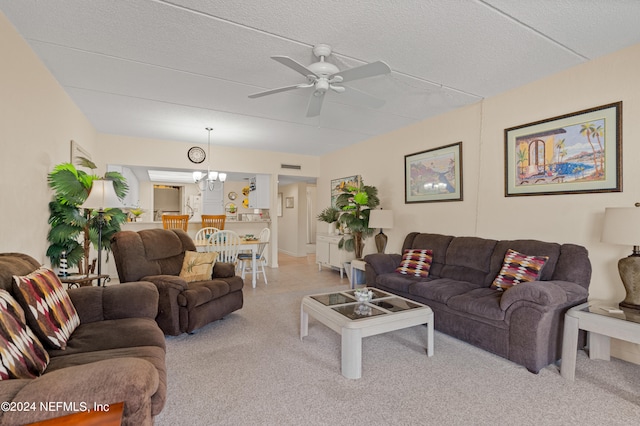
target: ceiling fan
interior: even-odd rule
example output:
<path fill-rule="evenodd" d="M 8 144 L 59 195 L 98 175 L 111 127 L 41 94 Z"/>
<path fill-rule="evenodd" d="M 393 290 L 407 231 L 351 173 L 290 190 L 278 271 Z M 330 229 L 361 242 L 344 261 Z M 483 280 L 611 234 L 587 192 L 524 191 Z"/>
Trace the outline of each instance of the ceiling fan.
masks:
<path fill-rule="evenodd" d="M 313 93 L 310 99 L 307 111 L 307 117 L 319 116 L 326 91 L 331 90 L 337 93 L 342 93 L 347 90 L 366 104 L 375 107 L 383 106 L 384 101 L 352 87 L 346 88 L 338 84 L 390 73 L 391 69 L 386 63 L 379 61 L 341 71 L 334 64 L 324 61 L 332 52 L 331 46 L 324 44 L 319 44 L 313 47 L 313 53 L 320 61 L 305 66 L 286 56 L 272 56 L 271 58 L 301 74 L 307 78 L 307 82 L 299 84 L 278 88 L 249 95 L 249 98 L 256 98 L 286 91 L 297 89 L 313 88 Z"/>

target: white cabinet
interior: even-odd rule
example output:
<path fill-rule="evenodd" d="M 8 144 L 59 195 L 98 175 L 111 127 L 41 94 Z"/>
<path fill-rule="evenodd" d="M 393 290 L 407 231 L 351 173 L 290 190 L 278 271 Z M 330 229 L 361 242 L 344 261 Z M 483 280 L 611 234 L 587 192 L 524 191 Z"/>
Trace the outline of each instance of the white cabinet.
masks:
<path fill-rule="evenodd" d="M 270 209 L 270 175 L 258 174 L 250 180 L 249 207 L 249 208 L 260 209 Z"/>
<path fill-rule="evenodd" d="M 225 214 L 224 203 L 224 185 L 217 182 L 214 186 L 213 190 L 210 190 L 207 186 L 202 192 L 202 214 L 209 215 L 220 215 Z"/>
<path fill-rule="evenodd" d="M 338 246 L 342 236 L 338 235 L 333 235 L 318 233 L 316 240 L 316 259 L 320 271 L 323 265 L 324 266 L 335 268 L 339 270 L 342 278 L 345 271 L 344 263 L 349 262 L 355 258 L 354 253 L 339 249 Z"/>

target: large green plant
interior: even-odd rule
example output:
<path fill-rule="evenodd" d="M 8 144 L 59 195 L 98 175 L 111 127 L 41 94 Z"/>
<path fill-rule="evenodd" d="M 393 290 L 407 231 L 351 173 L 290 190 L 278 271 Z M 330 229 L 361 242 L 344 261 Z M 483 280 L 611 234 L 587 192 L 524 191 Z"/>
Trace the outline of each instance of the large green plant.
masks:
<path fill-rule="evenodd" d="M 376 187 L 364 185 L 362 181 L 358 187 L 352 186 L 348 186 L 344 188 L 342 193 L 336 198 L 336 206 L 342 213 L 338 219 L 351 233 L 344 236 L 339 243 L 339 247 L 349 251 L 354 251 L 357 259 L 362 258 L 364 245 L 364 239 L 370 236 L 374 233 L 374 229 L 368 227 L 370 211 L 379 205 L 378 191 Z"/>
<path fill-rule="evenodd" d="M 56 166 L 48 176 L 48 185 L 54 190 L 54 198 L 49 204 L 50 215 L 49 219 L 50 229 L 47 238 L 50 243 L 46 253 L 54 267 L 60 264 L 61 253 L 66 252 L 68 267 L 78 265 L 79 273 L 88 273 L 90 268 L 90 253 L 91 245 L 98 248 L 98 213 L 89 209 L 83 209 L 79 207 L 87 198 L 94 180 L 99 179 L 113 180 L 116 193 L 120 199 L 124 198 L 128 190 L 126 179 L 118 172 L 108 172 L 102 177 L 79 170 L 72 163 L 64 163 Z M 120 226 L 126 219 L 126 214 L 118 208 L 105 209 L 101 243 L 103 250 L 110 251 L 110 240 L 114 233 L 120 230 Z M 80 158 L 79 165 L 93 170 L 97 168 L 95 164 L 86 158 Z"/>

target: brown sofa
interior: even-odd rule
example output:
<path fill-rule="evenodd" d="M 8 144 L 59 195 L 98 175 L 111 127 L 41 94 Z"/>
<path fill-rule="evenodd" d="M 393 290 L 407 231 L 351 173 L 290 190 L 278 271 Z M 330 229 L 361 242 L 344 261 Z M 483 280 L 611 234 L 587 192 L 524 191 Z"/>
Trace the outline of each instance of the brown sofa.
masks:
<path fill-rule="evenodd" d="M 534 373 L 560 358 L 564 315 L 569 308 L 587 301 L 591 272 L 591 266 L 586 248 L 572 244 L 561 244 L 532 240 L 496 240 L 473 237 L 456 237 L 445 235 L 412 232 L 406 236 L 402 249 L 433 249 L 433 259 L 428 277 L 423 279 L 394 272 L 401 262 L 402 254 L 372 254 L 365 257 L 367 263 L 365 272 L 367 285 L 383 289 L 430 306 L 434 312 L 434 328 L 438 330 L 522 365 Z M 508 248 L 531 256 L 548 256 L 538 281 L 522 283 L 503 291 L 492 288 L 491 284 L 500 271 Z"/>
<path fill-rule="evenodd" d="M 153 284 L 146 281 L 105 287 L 86 287 L 68 290 L 70 297 L 80 319 L 80 324 L 71 335 L 65 350 L 48 350 L 50 361 L 43 375 L 34 379 L 12 379 L 0 381 L 0 402 L 28 403 L 29 410 L 0 410 L 0 425 L 20 425 L 75 413 L 84 407 L 92 408 L 94 404 L 112 404 L 124 401 L 123 425 L 152 425 L 154 417 L 164 408 L 166 395 L 165 337 L 154 320 L 157 310 L 158 291 Z M 26 254 L 14 253 L 0 253 L 0 287 L 13 294 L 12 285 L 13 275 L 27 275 L 41 266 L 36 260 Z M 43 410 L 40 405 L 53 403 L 67 403 L 66 407 L 55 405 L 53 410 Z"/>
<path fill-rule="evenodd" d="M 243 306 L 243 279 L 235 275 L 235 265 L 228 263 L 216 262 L 213 270 L 212 279 L 188 283 L 179 276 L 186 251 L 196 251 L 193 240 L 182 230 L 149 229 L 137 232 L 129 231 L 120 231 L 113 236 L 111 244 L 120 282 L 139 281 L 149 281 L 156 285 L 159 293 L 159 303 L 156 321 L 166 335 L 178 335 L 185 332 L 189 333 L 209 323 L 220 319 Z"/>

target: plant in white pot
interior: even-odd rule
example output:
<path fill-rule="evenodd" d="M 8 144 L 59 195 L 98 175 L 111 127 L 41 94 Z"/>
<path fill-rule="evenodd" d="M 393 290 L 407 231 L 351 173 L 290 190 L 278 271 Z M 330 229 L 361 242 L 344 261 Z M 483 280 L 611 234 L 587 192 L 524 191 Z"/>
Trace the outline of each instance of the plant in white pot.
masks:
<path fill-rule="evenodd" d="M 334 234 L 336 231 L 336 224 L 340 215 L 340 211 L 333 207 L 327 207 L 318 214 L 317 219 L 320 221 L 325 222 L 329 224 L 328 229 L 328 234 Z"/>

